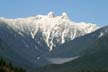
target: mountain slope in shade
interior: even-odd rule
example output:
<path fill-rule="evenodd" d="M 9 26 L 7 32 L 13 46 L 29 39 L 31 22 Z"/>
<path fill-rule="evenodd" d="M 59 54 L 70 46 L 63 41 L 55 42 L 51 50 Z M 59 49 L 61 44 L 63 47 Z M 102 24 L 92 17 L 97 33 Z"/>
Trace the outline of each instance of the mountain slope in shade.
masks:
<path fill-rule="evenodd" d="M 99 29 L 96 31 L 90 34 L 84 36 L 77 39 L 75 40 L 79 40 L 85 38 L 85 37 L 91 38 L 95 36 L 93 43 L 92 43 L 88 46 L 88 50 L 87 48 L 84 53 L 80 53 L 82 54 L 83 54 L 83 55 L 79 57 L 80 58 L 74 60 L 67 63 L 61 64 L 57 65 L 59 64 L 48 65 L 44 67 L 42 67 L 38 69 L 37 68 L 37 72 L 44 72 L 42 71 L 46 72 L 50 71 L 48 72 L 81 72 L 83 70 L 90 70 L 92 72 L 92 70 L 108 70 L 108 26 L 107 26 L 105 27 L 104 27 L 100 29 Z M 86 39 L 85 41 L 83 41 L 84 43 L 87 39 L 87 38 Z M 68 42 L 67 44 L 69 44 Z M 78 43 L 77 45 L 79 45 Z"/>

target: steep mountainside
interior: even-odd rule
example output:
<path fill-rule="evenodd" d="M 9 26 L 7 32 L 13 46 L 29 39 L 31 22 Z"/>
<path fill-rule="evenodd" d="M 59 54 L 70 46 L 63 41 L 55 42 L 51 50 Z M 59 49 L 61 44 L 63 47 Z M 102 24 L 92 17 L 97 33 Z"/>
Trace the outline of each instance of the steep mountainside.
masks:
<path fill-rule="evenodd" d="M 79 58 L 76 59 L 72 61 L 62 64 L 58 64 L 48 65 L 37 69 L 37 72 L 44 72 L 42 71 L 46 72 L 50 71 L 48 72 L 89 72 L 87 71 L 92 72 L 107 72 L 108 70 L 108 26 L 104 27 L 92 33 L 79 38 L 78 39 L 78 40 L 86 37 L 92 38 L 90 37 L 95 35 L 96 37 L 93 42 L 94 43 L 90 44 L 90 47 L 89 45 L 87 51 L 86 49 L 84 55 L 79 57 Z M 96 70 L 98 71 L 95 71 Z"/>

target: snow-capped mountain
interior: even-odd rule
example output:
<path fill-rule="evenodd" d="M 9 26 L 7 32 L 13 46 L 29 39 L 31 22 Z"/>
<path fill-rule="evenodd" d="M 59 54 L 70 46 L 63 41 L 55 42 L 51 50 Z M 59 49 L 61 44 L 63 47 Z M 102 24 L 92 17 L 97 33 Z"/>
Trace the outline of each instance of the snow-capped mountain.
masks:
<path fill-rule="evenodd" d="M 66 13 L 62 13 L 62 16 L 55 16 L 53 12 L 50 12 L 49 14 L 45 16 L 46 15 L 38 15 L 34 17 L 23 18 L 15 19 L 9 19 L 1 18 L 1 21 L 5 22 L 6 24 L 21 36 L 23 37 L 28 36 L 32 39 L 35 40 L 36 38 L 36 36 L 40 30 L 41 34 L 42 32 L 42 38 L 45 42 L 49 48 L 50 51 L 54 49 L 52 48 L 57 46 L 56 45 L 62 44 L 68 41 L 75 39 L 77 37 L 84 35 L 93 31 L 97 29 L 98 28 L 95 24 L 85 23 L 81 22 L 83 23 L 77 23 L 70 21 L 70 20 L 67 15 Z M 39 42 L 38 40 L 37 42 Z"/>
<path fill-rule="evenodd" d="M 79 58 L 80 54 L 84 52 L 94 39 L 96 39 L 95 35 L 94 33 L 93 39 L 91 36 L 91 39 L 86 37 L 82 39 L 77 41 L 77 38 L 79 38 L 83 36 L 91 33 L 97 30 L 99 27 L 94 24 L 81 22 L 82 23 L 78 23 L 71 21 L 66 13 L 62 13 L 62 15 L 60 16 L 55 16 L 53 12 L 51 12 L 47 14 L 49 15 L 39 15 L 32 17 L 25 18 L 9 19 L 1 17 L 0 20 L 0 55 L 3 56 L 4 56 L 9 59 L 12 60 L 17 63 L 22 64 L 27 64 L 27 62 L 29 63 L 28 65 L 32 64 L 30 65 L 38 66 L 51 63 L 60 64 L 74 59 Z M 103 33 L 100 34 L 99 37 L 103 36 Z"/>

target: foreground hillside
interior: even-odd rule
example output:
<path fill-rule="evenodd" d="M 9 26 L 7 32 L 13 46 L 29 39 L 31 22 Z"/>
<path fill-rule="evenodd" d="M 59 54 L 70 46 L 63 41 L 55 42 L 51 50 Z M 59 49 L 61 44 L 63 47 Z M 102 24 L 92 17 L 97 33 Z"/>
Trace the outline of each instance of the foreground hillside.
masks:
<path fill-rule="evenodd" d="M 21 68 L 15 67 L 10 63 L 6 62 L 3 58 L 0 58 L 0 72 L 27 72 L 25 70 Z"/>

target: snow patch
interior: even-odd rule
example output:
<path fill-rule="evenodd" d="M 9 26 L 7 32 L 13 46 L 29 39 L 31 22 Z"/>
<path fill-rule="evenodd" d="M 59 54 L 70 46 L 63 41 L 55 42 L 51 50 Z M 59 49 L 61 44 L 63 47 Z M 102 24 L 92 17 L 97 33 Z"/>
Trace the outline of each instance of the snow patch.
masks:
<path fill-rule="evenodd" d="M 103 36 L 105 34 L 101 32 L 99 36 L 97 37 L 99 38 Z"/>
<path fill-rule="evenodd" d="M 78 56 L 74 57 L 68 58 L 48 58 L 48 62 L 49 61 L 53 64 L 63 64 L 63 63 L 71 61 L 76 59 L 80 57 Z"/>

